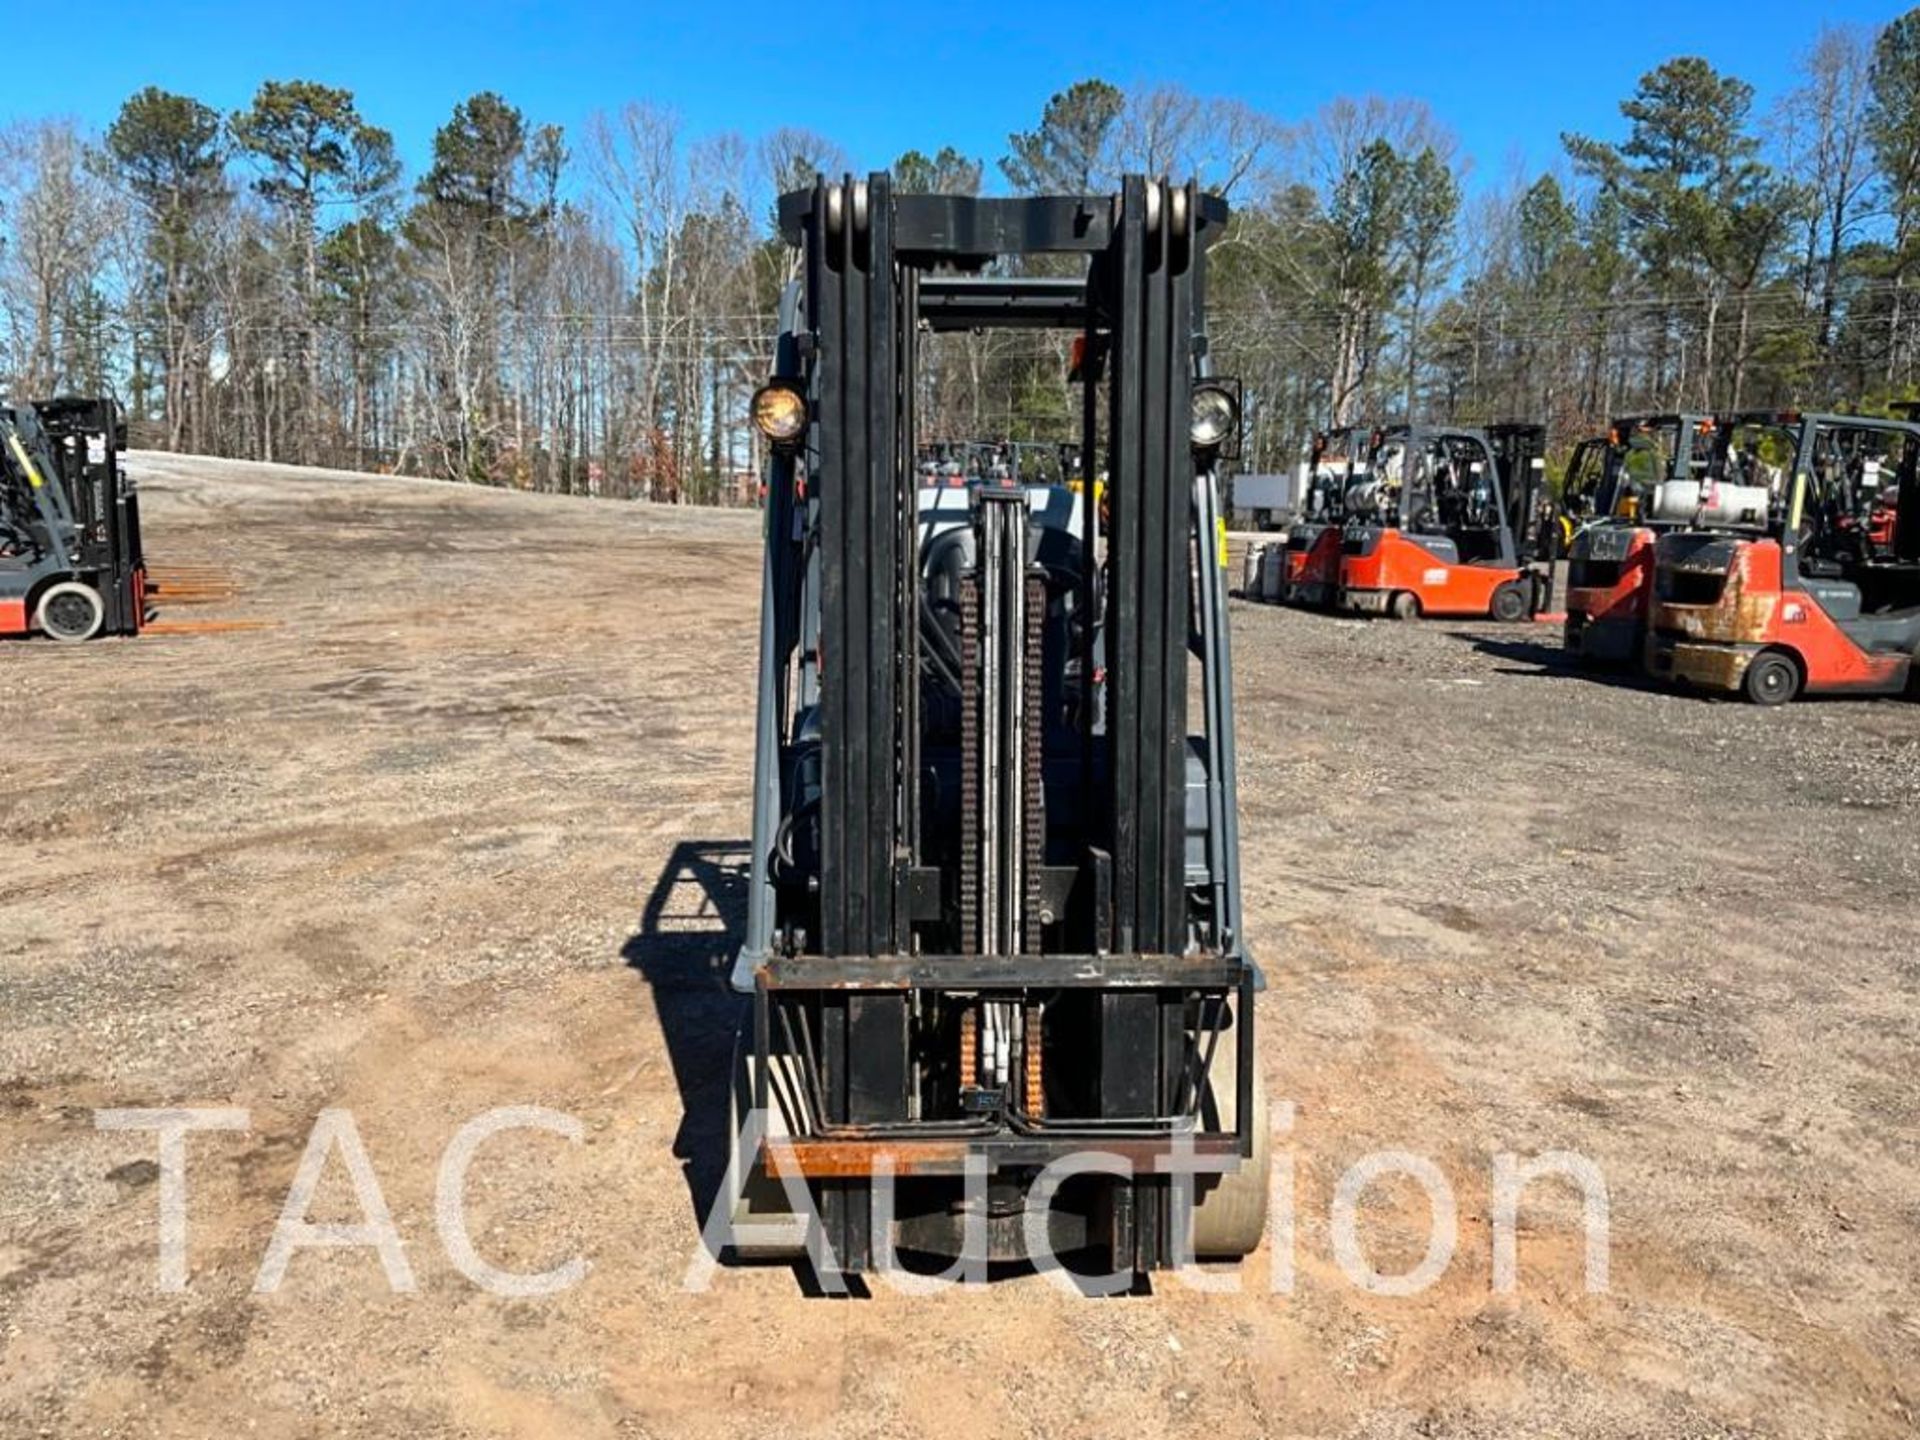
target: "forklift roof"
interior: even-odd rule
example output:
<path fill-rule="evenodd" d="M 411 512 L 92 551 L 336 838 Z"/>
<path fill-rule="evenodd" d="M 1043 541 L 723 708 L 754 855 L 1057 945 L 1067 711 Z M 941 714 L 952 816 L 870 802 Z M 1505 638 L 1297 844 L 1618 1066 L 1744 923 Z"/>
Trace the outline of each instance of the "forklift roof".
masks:
<path fill-rule="evenodd" d="M 1920 434 L 1920 422 L 1908 419 L 1831 412 L 1789 411 L 1746 411 L 1724 417 L 1723 424 L 1726 428 L 1746 424 L 1770 425 L 1795 427 L 1808 423 L 1824 426 L 1881 430 L 1915 434 Z"/>

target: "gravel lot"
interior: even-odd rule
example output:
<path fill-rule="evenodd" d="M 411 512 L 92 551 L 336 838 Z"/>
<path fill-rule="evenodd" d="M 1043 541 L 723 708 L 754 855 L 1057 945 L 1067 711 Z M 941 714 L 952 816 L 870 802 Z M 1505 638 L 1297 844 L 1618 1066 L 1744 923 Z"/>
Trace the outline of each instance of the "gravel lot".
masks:
<path fill-rule="evenodd" d="M 0 900 L 0 1435 L 815 1436 L 858 1434 L 1521 1436 L 1913 1435 L 1920 1420 L 1920 930 L 1908 897 L 1920 854 L 1920 710 L 1902 703 L 1807 703 L 1773 714 L 1563 672 L 1547 629 L 1367 624 L 1235 603 L 1251 936 L 1273 980 L 1262 1006 L 1270 1093 L 1294 1106 L 1294 1280 L 1279 1294 L 1271 1245 L 1227 1297 L 1165 1279 L 1151 1298 L 1081 1301 L 1030 1275 L 971 1294 L 815 1299 L 787 1268 L 722 1268 L 705 1294 L 683 1292 L 718 1154 L 734 1001 L 723 988 L 746 832 L 758 559 L 755 518 L 498 494 L 423 483 L 137 456 L 155 560 L 225 566 L 245 583 L 227 615 L 277 620 L 268 630 L 68 647 L 0 645 L 6 748 Z M 1329 1217 L 1338 1177 L 1378 1149 L 1430 1156 L 1458 1198 L 1458 1250 L 1440 1282 L 1410 1299 L 1366 1294 L 1338 1266 Z M 350 1110 L 418 1288 L 396 1295 L 372 1250 L 301 1251 L 275 1295 L 252 1289 L 309 1134 L 324 1109 Z M 434 1226 L 436 1169 L 456 1129 L 491 1106 L 541 1104 L 579 1118 L 581 1143 L 525 1132 L 490 1140 L 471 1170 L 470 1234 L 489 1263 L 528 1272 L 584 1255 L 587 1279 L 551 1298 L 499 1299 L 461 1275 Z M 1523 1207 L 1517 1294 L 1491 1289 L 1493 1156 L 1578 1151 L 1605 1175 L 1612 1203 L 1609 1288 L 1587 1294 L 1576 1192 L 1544 1181 Z M 154 1137 L 95 1129 L 102 1107 L 238 1106 L 249 1128 L 189 1141 L 190 1283 L 159 1290 Z M 1369 1189 L 1360 1234 L 1382 1272 L 1414 1266 L 1428 1241 L 1427 1201 L 1408 1180 Z M 337 1155 L 312 1205 L 320 1222 L 360 1216 Z"/>

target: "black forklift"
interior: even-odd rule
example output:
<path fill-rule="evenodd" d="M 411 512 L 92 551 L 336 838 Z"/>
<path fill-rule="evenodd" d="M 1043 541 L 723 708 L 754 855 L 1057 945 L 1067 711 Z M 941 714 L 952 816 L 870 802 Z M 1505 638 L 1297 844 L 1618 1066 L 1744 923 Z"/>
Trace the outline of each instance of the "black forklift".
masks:
<path fill-rule="evenodd" d="M 57 640 L 76 642 L 103 636 L 138 634 L 146 618 L 147 588 L 137 495 L 119 463 L 125 444 L 125 420 L 112 399 L 63 397 L 23 405 L 0 405 L 0 635 L 23 635 L 35 630 Z"/>
<path fill-rule="evenodd" d="M 1224 201 L 1188 186 L 1128 176 L 1118 193 L 1009 199 L 900 193 L 878 172 L 785 194 L 778 220 L 804 274 L 782 297 L 773 376 L 754 398 L 754 422 L 770 444 L 749 919 L 732 984 L 753 998 L 735 1063 L 731 1243 L 741 1256 L 810 1257 L 815 1273 L 860 1274 L 907 1252 L 970 1263 L 1021 1261 L 1131 1287 L 1193 1256 L 1243 1257 L 1264 1230 L 1266 1128 L 1254 1041 L 1255 968 L 1242 929 L 1226 589 L 1217 546 L 1217 462 L 1238 446 L 1240 390 L 1211 373 L 1204 319 L 1206 255 L 1227 221 Z M 1074 335 L 1078 473 L 1062 485 L 969 485 L 965 523 L 931 528 L 916 514 L 916 360 L 928 335 L 1002 328 L 1056 330 Z M 1020 274 L 1023 258 L 1045 255 L 1048 274 Z"/>

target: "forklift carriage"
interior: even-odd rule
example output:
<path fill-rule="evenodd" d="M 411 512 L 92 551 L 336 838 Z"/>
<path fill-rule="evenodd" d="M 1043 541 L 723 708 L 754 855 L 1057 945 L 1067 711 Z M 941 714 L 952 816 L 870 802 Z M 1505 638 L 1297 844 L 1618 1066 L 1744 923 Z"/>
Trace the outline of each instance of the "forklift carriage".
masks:
<path fill-rule="evenodd" d="M 773 377 L 754 399 L 755 422 L 770 443 L 749 922 L 732 983 L 754 997 L 734 1068 L 734 1247 L 743 1255 L 795 1257 L 808 1235 L 787 1186 L 802 1183 L 838 1270 L 859 1273 L 899 1250 L 973 1258 L 967 1236 L 986 1234 L 990 1260 L 1033 1259 L 1022 1221 L 1044 1167 L 1095 1154 L 1127 1171 L 1066 1179 L 1040 1214 L 1053 1256 L 1109 1257 L 1111 1273 L 1137 1276 L 1198 1254 L 1245 1255 L 1264 1228 L 1264 1126 L 1253 1040 L 1253 996 L 1261 981 L 1242 934 L 1225 582 L 1216 545 L 1216 459 L 1238 439 L 1239 388 L 1210 374 L 1203 317 L 1206 250 L 1225 226 L 1225 202 L 1194 189 L 1128 176 L 1119 194 L 1002 199 L 900 193 L 878 172 L 784 195 L 778 213 L 803 275 L 783 295 Z M 923 341 L 931 334 L 996 328 L 1071 331 L 1080 405 L 1070 484 L 970 483 L 964 512 L 920 513 L 916 403 Z M 890 1227 L 874 1205 L 876 1173 L 898 1175 Z M 1211 1173 L 1182 1189 L 1164 1163 L 1184 1153 Z M 767 1143 L 742 1150 L 741 1121 L 763 1119 Z M 1189 733 L 1189 679 L 1205 711 Z"/>

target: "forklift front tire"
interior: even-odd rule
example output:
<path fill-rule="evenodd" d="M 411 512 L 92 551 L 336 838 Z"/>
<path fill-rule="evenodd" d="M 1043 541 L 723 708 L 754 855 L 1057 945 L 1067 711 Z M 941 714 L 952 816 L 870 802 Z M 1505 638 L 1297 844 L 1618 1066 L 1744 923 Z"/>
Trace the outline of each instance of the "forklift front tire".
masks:
<path fill-rule="evenodd" d="M 1417 619 L 1420 614 L 1420 606 L 1418 598 L 1411 592 L 1401 591 L 1394 594 L 1390 599 L 1389 612 L 1394 619 L 1405 621 Z"/>
<path fill-rule="evenodd" d="M 83 582 L 65 581 L 52 586 L 42 593 L 35 611 L 36 625 L 50 638 L 65 642 L 81 642 L 92 638 L 101 630 L 105 616 L 104 601 L 97 591 Z"/>
<path fill-rule="evenodd" d="M 1743 694 L 1754 704 L 1770 707 L 1786 704 L 1799 694 L 1802 684 L 1799 666 L 1792 657 L 1780 651 L 1769 650 L 1755 656 L 1749 664 L 1742 681 Z"/>
<path fill-rule="evenodd" d="M 1256 1048 L 1251 1121 L 1252 1153 L 1235 1172 L 1196 1185 L 1192 1232 L 1192 1253 L 1199 1259 L 1240 1259 L 1254 1252 L 1262 1242 L 1267 1224 L 1271 1138 L 1266 1091 L 1260 1072 Z M 1233 1033 L 1221 1034 L 1210 1070 L 1207 1087 L 1212 1105 L 1209 1120 L 1224 1129 L 1237 1128 L 1237 1046 Z"/>
<path fill-rule="evenodd" d="M 1530 607 L 1528 594 L 1520 582 L 1509 582 L 1495 590 L 1492 598 L 1491 609 L 1492 618 L 1499 623 L 1516 623 L 1527 619 Z"/>

